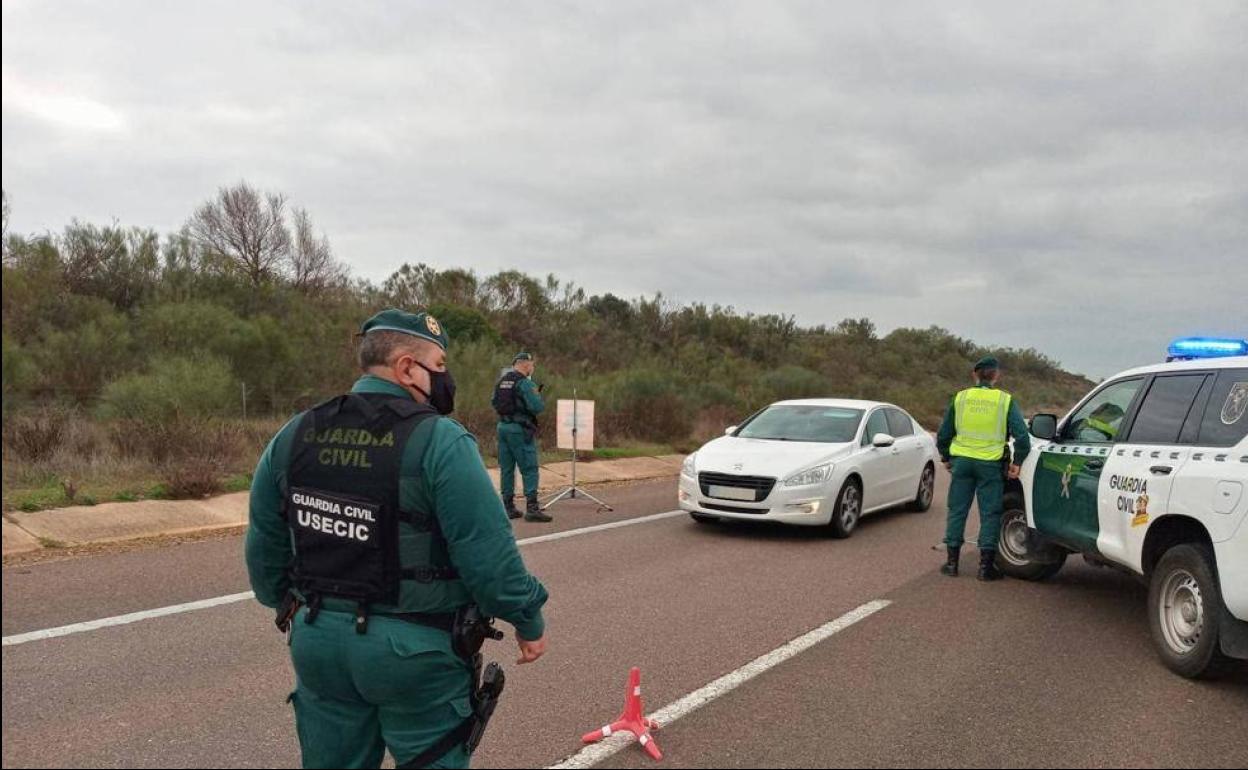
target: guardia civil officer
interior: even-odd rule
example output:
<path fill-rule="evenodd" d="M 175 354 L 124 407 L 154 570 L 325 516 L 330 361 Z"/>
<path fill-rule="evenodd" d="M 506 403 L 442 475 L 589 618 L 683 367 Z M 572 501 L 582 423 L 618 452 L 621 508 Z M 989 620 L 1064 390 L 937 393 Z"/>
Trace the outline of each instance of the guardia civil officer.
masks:
<path fill-rule="evenodd" d="M 543 608 L 548 592 L 526 569 L 471 434 L 446 415 L 453 409 L 454 385 L 446 366 L 448 338 L 435 317 L 390 309 L 364 322 L 358 356 L 362 375 L 350 391 L 295 417 L 277 434 L 260 459 L 251 491 L 246 560 L 252 586 L 260 603 L 278 609 L 279 623 L 287 621 L 296 686 L 291 696 L 304 767 L 378 768 L 388 747 L 398 766 L 466 767 L 478 698 L 471 653 L 480 646 L 481 615 L 501 618 L 514 626 L 522 664 L 537 660 L 545 651 Z"/>
<path fill-rule="evenodd" d="M 1005 476 L 1017 479 L 1020 467 L 1030 450 L 1030 437 L 1021 410 L 1010 394 L 999 389 L 1000 369 L 997 359 L 991 356 L 980 359 L 974 366 L 974 387 L 963 390 L 953 397 L 937 435 L 937 449 L 952 476 L 948 497 L 948 512 L 946 538 L 947 561 L 941 570 L 942 574 L 956 577 L 966 522 L 972 503 L 978 497 L 980 524 L 978 543 L 980 553 L 979 580 L 991 581 L 1004 577 L 995 564 L 1002 509 Z M 1012 462 L 1003 475 L 1002 461 L 1009 451 L 1008 440 L 1011 436 L 1014 440 Z"/>
<path fill-rule="evenodd" d="M 553 519 L 543 512 L 538 501 L 539 473 L 539 457 L 536 436 L 538 431 L 537 416 L 546 408 L 538 387 L 532 379 L 536 364 L 533 355 L 527 352 L 520 352 L 514 357 L 512 370 L 503 375 L 496 384 L 492 404 L 499 418 L 497 429 L 500 472 L 500 493 L 509 517 L 515 519 L 521 516 L 514 503 L 515 468 L 520 467 L 526 501 L 525 521 L 549 522 Z"/>

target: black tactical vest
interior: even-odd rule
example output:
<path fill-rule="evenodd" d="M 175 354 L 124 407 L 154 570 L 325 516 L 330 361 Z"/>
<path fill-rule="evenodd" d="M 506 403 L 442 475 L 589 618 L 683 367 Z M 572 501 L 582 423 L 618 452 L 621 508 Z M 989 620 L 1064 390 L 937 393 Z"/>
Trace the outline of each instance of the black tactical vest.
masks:
<path fill-rule="evenodd" d="M 404 520 L 420 528 L 438 529 L 431 515 L 400 510 L 399 497 L 401 460 L 408 440 L 420 423 L 438 416 L 433 408 L 394 395 L 357 393 L 336 397 L 306 412 L 297 427 L 288 473 L 285 509 L 294 544 L 293 584 L 312 606 L 318 607 L 322 596 L 356 601 L 362 619 L 370 603 L 398 604 L 400 580 L 455 579 L 454 569 L 403 570 L 399 555 L 399 523 Z"/>
<path fill-rule="evenodd" d="M 492 400 L 492 405 L 498 415 L 503 418 L 509 418 L 515 416 L 522 416 L 518 393 L 516 387 L 519 382 L 525 379 L 525 375 L 513 370 L 504 375 L 497 383 Z"/>

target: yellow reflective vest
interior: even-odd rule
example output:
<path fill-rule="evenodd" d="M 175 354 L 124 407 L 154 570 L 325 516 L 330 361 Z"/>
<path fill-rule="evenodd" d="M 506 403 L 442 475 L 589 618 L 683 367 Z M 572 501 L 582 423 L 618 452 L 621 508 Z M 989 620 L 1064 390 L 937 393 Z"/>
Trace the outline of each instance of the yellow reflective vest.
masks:
<path fill-rule="evenodd" d="M 1003 457 L 1008 437 L 1007 425 L 1011 398 L 1009 393 L 997 389 L 982 387 L 972 387 L 959 392 L 954 400 L 956 434 L 950 449 L 950 455 L 986 461 L 998 461 Z"/>

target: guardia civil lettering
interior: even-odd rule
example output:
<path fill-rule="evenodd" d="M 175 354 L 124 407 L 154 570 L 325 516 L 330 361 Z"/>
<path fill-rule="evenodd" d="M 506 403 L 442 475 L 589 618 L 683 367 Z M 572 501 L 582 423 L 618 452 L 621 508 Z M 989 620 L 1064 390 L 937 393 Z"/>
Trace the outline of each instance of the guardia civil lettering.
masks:
<path fill-rule="evenodd" d="M 340 516 L 365 520 L 371 522 L 375 521 L 373 513 L 370 509 L 349 505 L 341 505 L 335 501 L 301 493 L 295 491 L 291 496 L 291 501 L 297 505 Z M 304 512 L 301 508 L 300 513 Z"/>

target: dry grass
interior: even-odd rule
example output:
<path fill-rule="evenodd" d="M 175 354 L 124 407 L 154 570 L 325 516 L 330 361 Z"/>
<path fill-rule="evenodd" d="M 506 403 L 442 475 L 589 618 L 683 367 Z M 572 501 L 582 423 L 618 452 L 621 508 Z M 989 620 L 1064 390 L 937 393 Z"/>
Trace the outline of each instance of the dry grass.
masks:
<path fill-rule="evenodd" d="M 71 505 L 159 497 L 201 497 L 222 491 L 244 489 L 260 453 L 285 421 L 280 419 L 238 420 L 197 419 L 166 423 L 124 421 L 98 422 L 79 412 L 42 410 L 5 418 L 3 437 L 3 508 L 33 510 Z"/>

